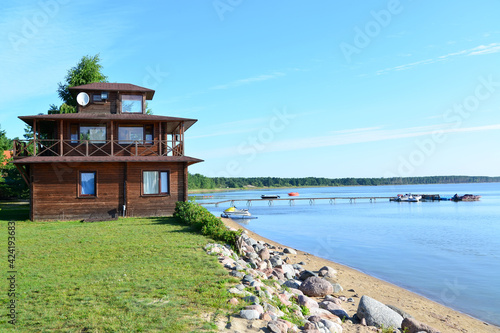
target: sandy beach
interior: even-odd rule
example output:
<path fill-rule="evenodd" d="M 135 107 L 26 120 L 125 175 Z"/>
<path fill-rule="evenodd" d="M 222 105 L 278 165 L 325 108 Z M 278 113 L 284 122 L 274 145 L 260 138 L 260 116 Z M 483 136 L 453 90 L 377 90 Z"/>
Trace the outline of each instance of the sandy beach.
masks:
<path fill-rule="evenodd" d="M 363 295 L 367 295 L 385 304 L 393 305 L 407 312 L 418 320 L 444 332 L 460 332 L 489 333 L 500 332 L 500 328 L 483 322 L 479 320 L 430 300 L 400 287 L 373 277 L 351 268 L 304 252 L 296 248 L 298 255 L 288 255 L 292 263 L 306 262 L 305 269 L 315 271 L 326 265 L 335 268 L 338 272 L 338 282 L 345 290 L 336 296 L 354 297 L 355 303 L 346 303 L 344 307 L 350 316 L 356 313 L 359 300 Z M 261 240 L 278 247 L 286 247 L 286 244 L 280 244 L 256 234 L 230 219 L 222 218 L 223 222 L 229 227 L 247 230 L 249 236 L 257 240 Z M 373 332 L 367 328 L 353 324 L 344 323 L 344 332 Z"/>

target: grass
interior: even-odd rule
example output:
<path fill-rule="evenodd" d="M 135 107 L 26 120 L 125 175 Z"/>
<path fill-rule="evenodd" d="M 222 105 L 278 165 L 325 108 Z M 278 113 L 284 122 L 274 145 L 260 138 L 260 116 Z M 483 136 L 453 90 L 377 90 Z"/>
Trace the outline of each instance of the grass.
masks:
<path fill-rule="evenodd" d="M 26 207 L 0 205 L 0 237 L 3 256 L 0 266 L 2 272 L 7 271 L 7 222 L 16 217 L 16 291 L 17 317 L 16 332 L 171 332 L 210 331 L 214 329 L 214 324 L 202 319 L 203 315 L 216 312 L 220 309 L 227 309 L 226 300 L 231 297 L 226 290 L 227 284 L 234 281 L 218 263 L 215 257 L 206 255 L 201 247 L 211 240 L 198 234 L 175 218 L 129 218 L 116 221 L 91 223 L 69 222 L 28 222 Z M 7 321 L 7 276 L 1 276 L 0 289 L 0 332 L 8 332 L 12 327 Z"/>

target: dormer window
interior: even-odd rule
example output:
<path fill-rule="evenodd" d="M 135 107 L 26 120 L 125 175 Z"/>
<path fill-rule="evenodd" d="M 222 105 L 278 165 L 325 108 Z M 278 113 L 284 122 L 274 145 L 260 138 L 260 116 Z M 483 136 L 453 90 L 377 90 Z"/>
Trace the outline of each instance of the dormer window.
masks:
<path fill-rule="evenodd" d="M 143 113 L 143 108 L 142 104 L 143 98 L 141 95 L 122 95 L 122 113 Z"/>

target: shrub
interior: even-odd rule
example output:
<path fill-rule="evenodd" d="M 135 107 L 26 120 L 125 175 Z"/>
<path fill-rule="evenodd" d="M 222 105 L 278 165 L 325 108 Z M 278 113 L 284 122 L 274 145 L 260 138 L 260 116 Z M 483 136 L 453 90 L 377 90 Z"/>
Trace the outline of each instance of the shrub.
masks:
<path fill-rule="evenodd" d="M 241 231 L 232 231 L 227 228 L 221 220 L 212 214 L 205 208 L 193 202 L 177 202 L 174 215 L 185 223 L 192 226 L 201 231 L 202 234 L 210 237 L 217 241 L 221 241 L 226 243 L 235 249 L 237 240 L 241 234 Z"/>

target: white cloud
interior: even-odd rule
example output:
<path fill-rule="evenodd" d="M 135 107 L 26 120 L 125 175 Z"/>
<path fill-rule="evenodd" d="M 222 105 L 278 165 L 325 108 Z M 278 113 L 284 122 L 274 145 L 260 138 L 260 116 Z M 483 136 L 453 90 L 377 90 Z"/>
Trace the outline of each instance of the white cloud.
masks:
<path fill-rule="evenodd" d="M 398 71 L 410 69 L 417 66 L 429 64 L 447 60 L 450 58 L 460 56 L 474 56 L 478 55 L 491 54 L 495 53 L 500 52 L 500 43 L 493 43 L 486 45 L 482 45 L 472 48 L 458 51 L 450 53 L 434 58 L 427 59 L 392 67 L 377 71 L 376 74 L 379 75 L 387 73 L 393 71 Z"/>

